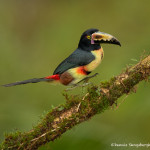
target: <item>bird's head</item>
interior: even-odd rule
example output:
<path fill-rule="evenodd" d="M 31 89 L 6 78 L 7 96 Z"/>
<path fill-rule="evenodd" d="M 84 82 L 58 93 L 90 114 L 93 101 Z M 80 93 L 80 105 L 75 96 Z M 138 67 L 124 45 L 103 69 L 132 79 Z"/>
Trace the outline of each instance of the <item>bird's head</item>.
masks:
<path fill-rule="evenodd" d="M 109 34 L 102 32 L 101 32 L 97 29 L 89 29 L 85 31 L 82 35 L 79 43 L 79 47 L 83 48 L 87 47 L 91 49 L 92 50 L 91 48 L 95 49 L 93 48 L 100 46 L 101 43 L 115 44 L 121 46 L 120 42 L 113 36 Z"/>

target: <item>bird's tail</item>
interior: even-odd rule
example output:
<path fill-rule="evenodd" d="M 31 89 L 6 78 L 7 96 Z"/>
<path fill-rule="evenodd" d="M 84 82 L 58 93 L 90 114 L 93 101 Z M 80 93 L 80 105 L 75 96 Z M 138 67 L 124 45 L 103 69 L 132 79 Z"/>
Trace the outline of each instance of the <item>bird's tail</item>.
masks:
<path fill-rule="evenodd" d="M 2 86 L 8 87 L 18 85 L 30 83 L 35 83 L 45 81 L 49 82 L 56 81 L 56 80 L 59 81 L 59 79 L 60 79 L 58 74 L 50 76 L 49 76 L 42 78 L 35 78 L 27 80 L 21 81 L 16 82 L 3 85 Z"/>
<path fill-rule="evenodd" d="M 24 84 L 31 83 L 35 83 L 45 81 L 49 82 L 56 81 L 57 79 L 57 82 L 60 78 L 58 74 L 50 76 L 49 76 L 42 78 L 35 78 L 22 81 L 20 81 L 16 82 L 3 85 L 1 86 L 7 87 L 19 85 Z"/>
<path fill-rule="evenodd" d="M 1 85 L 7 87 L 14 86 L 24 84 L 31 83 L 35 83 L 43 81 L 52 81 L 53 79 L 39 78 L 32 78 L 34 79 L 23 80 L 25 81 L 20 81 L 16 82 L 3 85 Z"/>

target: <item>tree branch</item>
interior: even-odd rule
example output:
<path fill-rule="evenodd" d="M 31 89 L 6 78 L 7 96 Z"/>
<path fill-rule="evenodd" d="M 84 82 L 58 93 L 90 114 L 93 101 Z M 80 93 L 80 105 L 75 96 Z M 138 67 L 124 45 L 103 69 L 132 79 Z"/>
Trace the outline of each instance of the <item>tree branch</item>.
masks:
<path fill-rule="evenodd" d="M 6 136 L 4 141 L 1 145 L 1 149 L 6 150 L 11 149 L 20 150 L 24 149 L 29 150 L 34 150 L 43 145 L 49 142 L 54 140 L 59 137 L 65 132 L 70 129 L 74 126 L 80 123 L 89 119 L 96 114 L 98 114 L 111 107 L 117 100 L 120 97 L 124 94 L 129 94 L 139 82 L 143 80 L 147 80 L 150 75 L 150 55 L 149 55 L 137 64 L 129 68 L 128 68 L 119 75 L 112 78 L 106 82 L 101 82 L 99 86 L 93 86 L 89 87 L 85 95 L 72 95 L 64 94 L 66 99 L 66 103 L 57 107 L 53 109 L 48 113 L 45 116 L 38 125 L 28 132 L 23 133 L 19 132 L 10 134 Z"/>

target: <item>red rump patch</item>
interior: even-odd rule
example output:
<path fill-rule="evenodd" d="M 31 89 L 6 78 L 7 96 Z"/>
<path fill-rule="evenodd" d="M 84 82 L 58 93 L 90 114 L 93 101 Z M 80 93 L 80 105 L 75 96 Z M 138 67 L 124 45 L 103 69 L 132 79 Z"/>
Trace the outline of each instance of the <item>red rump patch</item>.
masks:
<path fill-rule="evenodd" d="M 77 73 L 81 74 L 86 75 L 87 73 L 84 67 L 82 66 L 83 67 L 78 67 L 77 72 Z"/>
<path fill-rule="evenodd" d="M 59 74 L 54 75 L 45 77 L 45 79 L 49 79 L 60 80 L 60 78 Z"/>

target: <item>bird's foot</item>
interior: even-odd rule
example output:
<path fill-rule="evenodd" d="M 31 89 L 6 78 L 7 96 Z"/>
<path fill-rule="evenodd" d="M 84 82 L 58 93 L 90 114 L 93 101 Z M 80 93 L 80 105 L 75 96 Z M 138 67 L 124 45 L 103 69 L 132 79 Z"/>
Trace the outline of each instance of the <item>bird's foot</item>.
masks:
<path fill-rule="evenodd" d="M 78 85 L 76 84 L 64 90 L 66 91 L 70 91 L 78 87 Z"/>
<path fill-rule="evenodd" d="M 89 82 L 89 83 L 86 82 L 81 85 L 79 84 L 75 84 L 71 87 L 64 90 L 66 91 L 70 91 L 78 87 L 82 87 L 82 88 L 87 86 L 93 83 Z"/>
<path fill-rule="evenodd" d="M 83 79 L 76 84 L 75 83 L 72 87 L 65 89 L 65 91 L 69 91 L 74 89 L 78 87 L 82 87 L 82 88 L 87 86 L 93 83 L 87 81 L 90 81 L 88 80 L 98 75 L 98 73 L 93 74 L 95 75 L 89 76 Z M 83 82 L 83 83 L 81 86 L 80 83 Z"/>
<path fill-rule="evenodd" d="M 89 76 L 85 78 L 79 82 L 77 83 L 79 83 L 83 81 L 85 83 L 87 83 L 89 80 L 90 79 L 98 75 L 98 73 L 93 74 L 95 75 Z"/>

